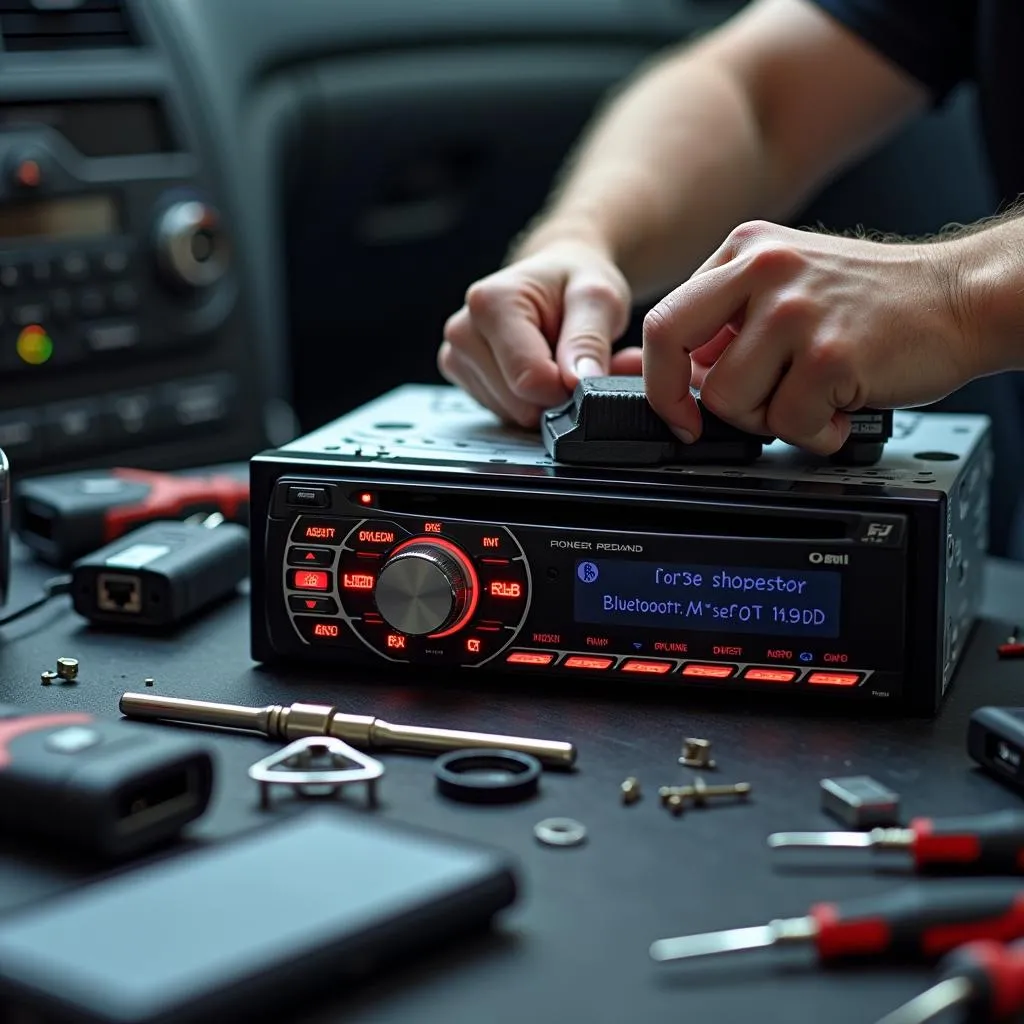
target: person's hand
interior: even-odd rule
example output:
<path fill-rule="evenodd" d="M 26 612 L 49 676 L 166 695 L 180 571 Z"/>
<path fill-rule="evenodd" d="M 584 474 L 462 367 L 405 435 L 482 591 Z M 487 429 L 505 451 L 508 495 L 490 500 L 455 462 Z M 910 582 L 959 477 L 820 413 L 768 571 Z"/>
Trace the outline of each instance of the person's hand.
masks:
<path fill-rule="evenodd" d="M 896 408 L 925 404 L 943 397 L 985 371 L 965 295 L 955 242 L 893 244 L 795 230 L 756 221 L 737 228 L 698 271 L 651 310 L 644 322 L 643 369 L 647 396 L 654 410 L 686 441 L 700 436 L 700 414 L 689 389 L 694 383 L 707 410 L 742 430 L 774 436 L 818 454 L 834 454 L 850 435 L 848 413 L 865 407 Z"/>
<path fill-rule="evenodd" d="M 568 241 L 550 244 L 470 286 L 463 307 L 446 322 L 437 368 L 445 379 L 462 388 L 505 421 L 536 428 L 542 411 L 566 400 L 581 378 L 612 373 L 634 375 L 641 373 L 641 349 L 633 348 L 611 354 L 611 348 L 628 326 L 632 298 L 625 278 L 606 254 L 594 245 Z"/>

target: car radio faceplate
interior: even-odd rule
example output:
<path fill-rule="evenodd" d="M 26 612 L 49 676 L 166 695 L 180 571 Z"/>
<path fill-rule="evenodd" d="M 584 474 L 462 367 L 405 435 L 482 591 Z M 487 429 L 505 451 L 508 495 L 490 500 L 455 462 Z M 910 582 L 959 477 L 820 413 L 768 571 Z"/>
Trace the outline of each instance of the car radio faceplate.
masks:
<path fill-rule="evenodd" d="M 872 699 L 932 712 L 946 689 L 976 614 L 988 521 L 989 422 L 983 417 L 898 413 L 882 460 L 869 467 L 837 466 L 773 442 L 753 464 L 741 466 L 571 467 L 552 462 L 536 434 L 503 428 L 485 411 L 453 389 L 409 386 L 252 462 L 253 523 L 266 521 L 266 532 L 253 531 L 253 654 L 260 661 L 293 659 L 384 666 L 400 672 L 431 665 L 487 671 L 549 673 L 565 678 L 618 678 L 626 689 L 646 678 L 665 685 L 769 689 Z"/>

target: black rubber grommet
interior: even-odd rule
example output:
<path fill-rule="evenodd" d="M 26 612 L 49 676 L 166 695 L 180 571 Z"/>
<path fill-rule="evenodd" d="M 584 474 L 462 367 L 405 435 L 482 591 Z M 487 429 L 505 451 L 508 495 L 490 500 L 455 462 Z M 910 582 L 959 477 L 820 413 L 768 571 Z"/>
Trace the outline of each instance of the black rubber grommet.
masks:
<path fill-rule="evenodd" d="M 438 792 L 450 798 L 464 802 L 487 803 L 509 802 L 526 799 L 537 792 L 542 767 L 539 761 L 531 755 L 520 752 L 480 748 L 453 751 L 438 758 L 434 766 Z"/>

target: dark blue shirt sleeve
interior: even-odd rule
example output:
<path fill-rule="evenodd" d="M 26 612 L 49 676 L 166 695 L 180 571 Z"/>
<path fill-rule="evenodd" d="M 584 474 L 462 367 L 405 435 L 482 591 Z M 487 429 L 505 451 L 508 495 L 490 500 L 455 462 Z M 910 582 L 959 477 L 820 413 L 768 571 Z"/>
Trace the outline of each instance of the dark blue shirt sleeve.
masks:
<path fill-rule="evenodd" d="M 936 104 L 941 103 L 954 88 L 974 74 L 979 0 L 811 0 L 896 65 L 925 86 Z"/>

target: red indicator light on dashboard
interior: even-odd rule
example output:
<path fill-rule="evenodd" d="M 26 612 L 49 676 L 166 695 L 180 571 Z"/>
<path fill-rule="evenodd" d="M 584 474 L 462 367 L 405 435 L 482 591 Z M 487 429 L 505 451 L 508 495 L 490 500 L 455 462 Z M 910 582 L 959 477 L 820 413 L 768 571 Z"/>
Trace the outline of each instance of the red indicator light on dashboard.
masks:
<path fill-rule="evenodd" d="M 749 668 L 744 672 L 743 676 L 744 680 L 784 683 L 792 682 L 798 675 L 797 671 L 791 669 Z"/>
<path fill-rule="evenodd" d="M 817 671 L 812 673 L 807 677 L 807 682 L 812 685 L 849 686 L 857 685 L 860 681 L 861 677 L 859 673 L 843 672 L 825 672 Z"/>
<path fill-rule="evenodd" d="M 468 638 L 466 641 L 465 646 L 468 653 L 480 653 L 481 649 L 481 640 L 477 638 Z"/>
<path fill-rule="evenodd" d="M 374 576 L 369 574 L 351 573 L 345 573 L 343 576 L 343 588 L 350 590 L 373 590 L 374 586 Z"/>
<path fill-rule="evenodd" d="M 518 582 L 494 580 L 489 585 L 489 592 L 492 597 L 508 599 L 513 599 L 521 597 L 523 592 L 522 584 Z"/>
<path fill-rule="evenodd" d="M 386 645 L 388 649 L 399 650 L 404 650 L 406 647 L 406 637 L 400 634 L 388 633 L 386 639 Z"/>
<path fill-rule="evenodd" d="M 596 670 L 603 670 L 609 668 L 615 659 L 607 657 L 569 656 L 563 663 L 563 667 L 573 669 Z"/>
<path fill-rule="evenodd" d="M 649 661 L 645 660 L 632 659 L 625 662 L 621 667 L 621 671 L 628 672 L 646 674 L 664 674 L 670 671 L 672 667 L 672 662 Z"/>
<path fill-rule="evenodd" d="M 316 623 L 313 628 L 313 636 L 320 638 L 335 638 L 339 636 L 340 632 L 340 628 L 337 624 L 329 623 Z"/>
<path fill-rule="evenodd" d="M 439 534 L 443 532 L 443 523 L 436 521 L 428 521 L 424 523 L 424 533 L 430 533 Z"/>
<path fill-rule="evenodd" d="M 330 588 L 329 573 L 322 571 L 298 570 L 293 573 L 292 584 L 295 589 L 325 591 Z"/>
<path fill-rule="evenodd" d="M 712 664 L 690 663 L 683 667 L 682 673 L 684 676 L 708 678 L 728 678 L 732 676 L 735 670 L 733 666 Z"/>
<path fill-rule="evenodd" d="M 538 652 L 517 651 L 510 654 L 506 659 L 506 663 L 510 664 L 543 666 L 551 664 L 554 659 L 555 655 L 550 653 Z"/>
<path fill-rule="evenodd" d="M 484 536 L 482 539 L 482 546 L 486 549 L 499 549 L 500 547 L 501 540 L 500 536 Z"/>
<path fill-rule="evenodd" d="M 363 505 L 371 505 L 373 502 L 373 495 L 369 492 L 363 492 L 358 495 L 358 502 Z"/>

